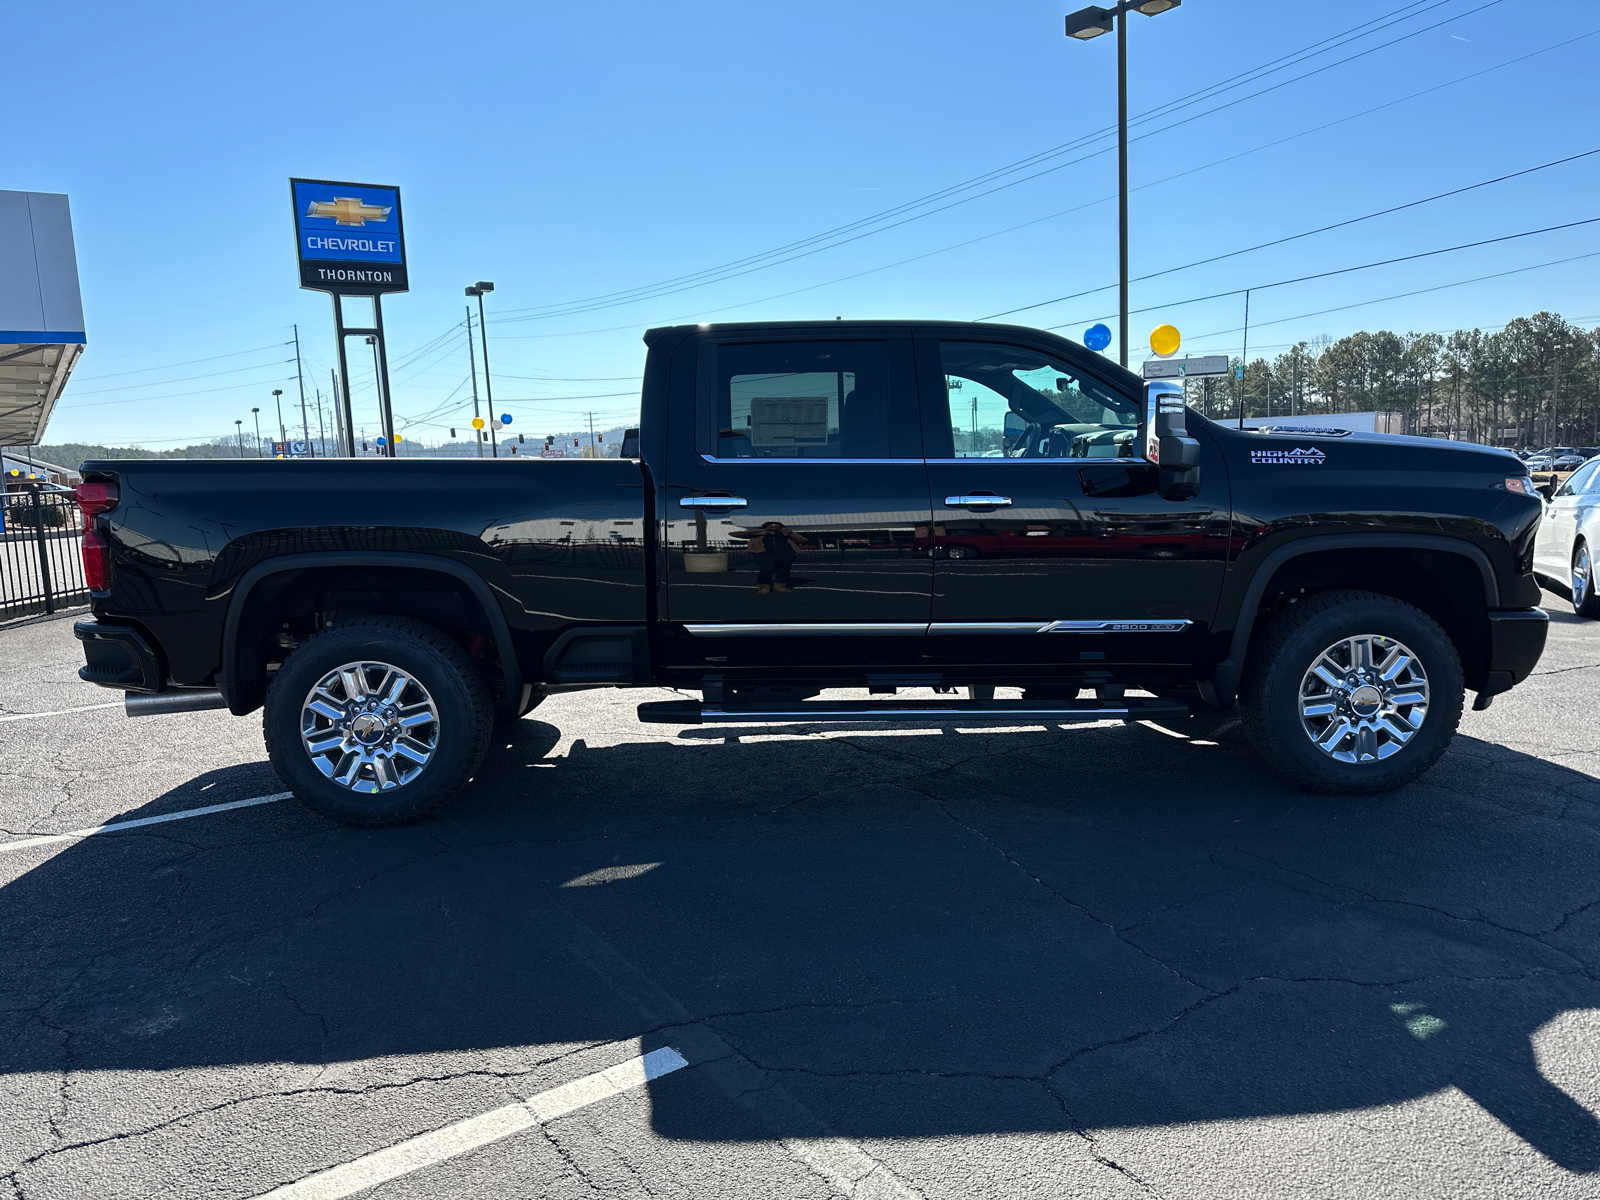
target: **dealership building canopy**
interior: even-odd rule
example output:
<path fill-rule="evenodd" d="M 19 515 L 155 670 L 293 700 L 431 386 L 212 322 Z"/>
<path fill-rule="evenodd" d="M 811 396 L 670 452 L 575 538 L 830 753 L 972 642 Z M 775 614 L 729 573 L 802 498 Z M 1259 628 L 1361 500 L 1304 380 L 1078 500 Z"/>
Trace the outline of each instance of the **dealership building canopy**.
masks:
<path fill-rule="evenodd" d="M 68 198 L 65 194 L 0 191 L 0 446 L 36 444 L 86 342 Z"/>

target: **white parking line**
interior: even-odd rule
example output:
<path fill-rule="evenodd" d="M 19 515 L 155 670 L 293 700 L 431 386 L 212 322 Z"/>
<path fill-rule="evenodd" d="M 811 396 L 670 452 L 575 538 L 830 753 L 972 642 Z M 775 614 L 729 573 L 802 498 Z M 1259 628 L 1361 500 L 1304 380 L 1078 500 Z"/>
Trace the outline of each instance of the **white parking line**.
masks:
<path fill-rule="evenodd" d="M 0 853 L 48 844 L 75 840 L 106 833 L 113 833 L 144 826 L 180 820 L 274 802 L 292 797 L 290 791 L 150 817 L 112 823 L 50 835 L 44 835 L 0 843 Z"/>
<path fill-rule="evenodd" d="M 122 707 L 124 702 L 118 701 L 108 703 L 75 707 L 67 709 L 46 712 L 13 714 L 0 716 L 0 723 L 49 717 L 108 708 Z"/>
<path fill-rule="evenodd" d="M 260 1195 L 256 1200 L 337 1200 L 436 1164 L 624 1092 L 687 1066 L 688 1062 L 672 1047 L 665 1047 L 538 1094 L 523 1102 L 511 1104 L 399 1143 Z"/>

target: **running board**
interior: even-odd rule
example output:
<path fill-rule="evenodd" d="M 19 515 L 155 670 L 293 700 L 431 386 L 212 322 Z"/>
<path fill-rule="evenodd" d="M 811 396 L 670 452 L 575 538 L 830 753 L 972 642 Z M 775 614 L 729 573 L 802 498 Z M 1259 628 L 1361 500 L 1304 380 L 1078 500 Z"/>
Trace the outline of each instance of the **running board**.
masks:
<path fill-rule="evenodd" d="M 1187 716 L 1191 711 L 1186 704 L 1171 700 L 1135 697 L 1121 700 L 1091 701 L 1055 706 L 1033 702 L 1000 700 L 866 701 L 857 700 L 735 705 L 717 705 L 695 700 L 646 702 L 638 706 L 638 719 L 644 723 L 690 724 L 739 722 L 756 724 L 881 721 L 959 724 L 990 722 L 1011 723 L 1019 720 L 1057 722 L 1130 721 Z"/>

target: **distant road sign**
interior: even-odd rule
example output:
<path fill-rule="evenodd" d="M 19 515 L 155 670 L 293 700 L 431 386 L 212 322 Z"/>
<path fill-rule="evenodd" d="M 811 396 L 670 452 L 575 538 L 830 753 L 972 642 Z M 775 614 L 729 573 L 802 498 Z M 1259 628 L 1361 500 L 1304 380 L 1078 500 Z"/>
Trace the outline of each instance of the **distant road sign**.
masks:
<path fill-rule="evenodd" d="M 1229 358 L 1225 355 L 1191 356 L 1184 358 L 1159 359 L 1147 360 L 1143 365 L 1143 377 L 1148 380 L 1161 379 L 1175 379 L 1226 376 L 1229 370 Z"/>

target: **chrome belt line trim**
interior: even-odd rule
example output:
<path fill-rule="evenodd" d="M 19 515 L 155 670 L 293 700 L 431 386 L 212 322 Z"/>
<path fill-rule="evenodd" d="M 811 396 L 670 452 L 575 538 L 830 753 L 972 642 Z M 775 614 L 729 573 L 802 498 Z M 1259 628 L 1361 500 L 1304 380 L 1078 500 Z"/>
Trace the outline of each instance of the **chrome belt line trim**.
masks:
<path fill-rule="evenodd" d="M 1190 619 L 1158 619 L 1154 620 L 1065 620 L 1052 622 L 1039 631 L 1045 633 L 1175 633 L 1184 631 L 1193 624 Z"/>
<path fill-rule="evenodd" d="M 684 628 L 692 636 L 705 637 L 776 636 L 921 636 L 929 628 L 925 622 L 910 623 L 737 623 L 685 624 Z"/>
<path fill-rule="evenodd" d="M 935 635 L 1066 633 L 1094 634 L 1107 633 L 1177 633 L 1187 629 L 1193 624 L 1190 619 L 1113 620 L 1073 620 L 1010 622 L 936 622 L 929 626 L 929 633 Z"/>

